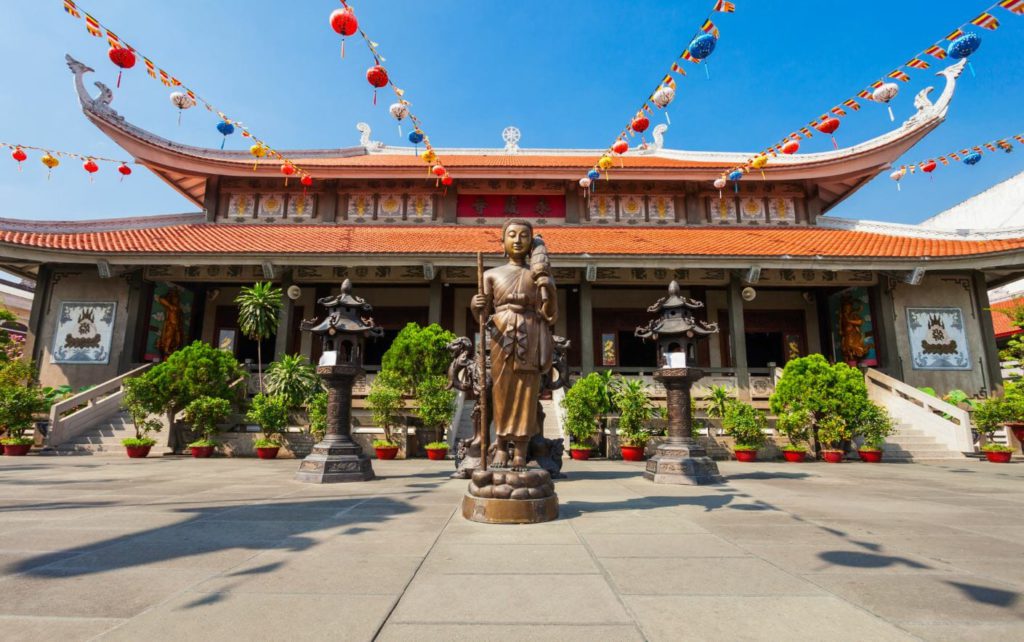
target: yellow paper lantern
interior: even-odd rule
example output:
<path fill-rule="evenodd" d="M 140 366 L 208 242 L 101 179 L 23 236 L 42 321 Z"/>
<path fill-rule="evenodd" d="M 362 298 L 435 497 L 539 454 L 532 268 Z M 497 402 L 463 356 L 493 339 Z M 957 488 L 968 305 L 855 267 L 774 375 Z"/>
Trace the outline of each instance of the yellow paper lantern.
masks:
<path fill-rule="evenodd" d="M 598 162 L 599 169 L 606 171 L 613 166 L 613 159 L 607 155 L 603 155 Z"/>
<path fill-rule="evenodd" d="M 261 143 L 254 143 L 250 148 L 249 153 L 257 159 L 254 163 L 253 171 L 256 171 L 258 164 L 258 160 L 266 155 L 268 151 L 267 147 Z"/>
<path fill-rule="evenodd" d="M 754 158 L 751 162 L 751 166 L 755 169 L 761 170 L 763 180 L 767 179 L 766 178 L 763 169 L 768 163 L 768 157 L 764 154 L 760 154 Z"/>
<path fill-rule="evenodd" d="M 428 164 L 433 164 L 437 157 L 435 152 L 431 149 L 428 149 L 420 154 L 421 159 Z"/>
<path fill-rule="evenodd" d="M 57 167 L 61 162 L 55 157 L 48 153 L 46 153 L 39 159 L 48 169 L 48 174 L 47 178 L 49 179 L 53 168 Z"/>

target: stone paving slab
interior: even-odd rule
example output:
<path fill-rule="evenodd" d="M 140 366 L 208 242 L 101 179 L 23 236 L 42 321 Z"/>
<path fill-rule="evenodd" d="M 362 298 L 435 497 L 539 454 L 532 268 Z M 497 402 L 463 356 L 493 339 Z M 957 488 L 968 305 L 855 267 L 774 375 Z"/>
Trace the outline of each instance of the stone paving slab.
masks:
<path fill-rule="evenodd" d="M 450 462 L 373 461 L 378 480 L 359 484 L 307 485 L 292 481 L 297 462 L 284 460 L 158 458 L 140 461 L 114 458 L 0 457 L 0 636 L 12 640 L 350 639 L 485 640 L 495 639 L 580 640 L 1024 640 L 1024 567 L 1022 555 L 1024 465 L 994 466 L 980 461 L 882 466 L 721 462 L 726 484 L 702 487 L 661 486 L 642 480 L 642 465 L 603 461 L 565 462 L 569 479 L 557 483 L 562 515 L 556 522 L 525 527 L 467 523 L 457 511 L 467 482 L 449 479 Z"/>

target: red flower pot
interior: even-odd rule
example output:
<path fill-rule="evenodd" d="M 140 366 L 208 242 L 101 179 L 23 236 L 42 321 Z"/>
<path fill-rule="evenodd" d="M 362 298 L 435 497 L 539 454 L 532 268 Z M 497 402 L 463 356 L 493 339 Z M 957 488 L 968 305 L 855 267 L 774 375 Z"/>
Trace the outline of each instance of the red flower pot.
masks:
<path fill-rule="evenodd" d="M 256 448 L 258 459 L 275 459 L 277 456 L 280 448 L 278 445 L 273 447 L 258 447 Z"/>
<path fill-rule="evenodd" d="M 785 461 L 795 463 L 799 463 L 805 461 L 806 455 L 806 451 L 783 450 L 783 454 Z"/>
<path fill-rule="evenodd" d="M 125 446 L 128 458 L 143 458 L 147 457 L 152 447 L 151 445 L 147 445 L 143 446 Z"/>
<path fill-rule="evenodd" d="M 643 461 L 645 456 L 645 448 L 640 446 L 626 446 L 622 445 L 620 449 L 623 459 L 627 461 Z"/>
<path fill-rule="evenodd" d="M 214 450 L 214 446 L 190 446 L 191 455 L 195 458 L 207 458 L 211 457 Z"/>
<path fill-rule="evenodd" d="M 426 448 L 428 459 L 436 461 L 443 460 L 446 458 L 448 452 L 448 448 Z"/>
<path fill-rule="evenodd" d="M 1013 452 L 985 451 L 985 455 L 988 461 L 994 463 L 1010 463 Z"/>
<path fill-rule="evenodd" d="M 755 462 L 757 459 L 757 450 L 749 449 L 737 449 L 733 451 L 738 462 Z"/>
<path fill-rule="evenodd" d="M 1024 442 L 1024 423 L 1010 423 L 1005 425 L 1011 430 L 1018 441 Z"/>
<path fill-rule="evenodd" d="M 823 451 L 823 457 L 826 462 L 831 463 L 841 463 L 844 458 L 844 452 L 840 451 L 832 450 Z"/>
<path fill-rule="evenodd" d="M 879 463 L 882 461 L 883 451 L 879 450 L 858 450 L 858 455 L 862 461 L 870 463 Z"/>
<path fill-rule="evenodd" d="M 28 454 L 32 446 L 31 444 L 17 445 L 19 444 L 11 445 L 4 444 L 3 447 L 3 453 L 7 456 L 24 456 Z"/>
<path fill-rule="evenodd" d="M 400 449 L 396 446 L 392 447 L 376 447 L 375 450 L 376 457 L 381 460 L 391 460 L 395 459 Z"/>
<path fill-rule="evenodd" d="M 571 458 L 575 460 L 589 460 L 591 453 L 591 449 L 581 449 L 571 448 L 570 450 Z"/>

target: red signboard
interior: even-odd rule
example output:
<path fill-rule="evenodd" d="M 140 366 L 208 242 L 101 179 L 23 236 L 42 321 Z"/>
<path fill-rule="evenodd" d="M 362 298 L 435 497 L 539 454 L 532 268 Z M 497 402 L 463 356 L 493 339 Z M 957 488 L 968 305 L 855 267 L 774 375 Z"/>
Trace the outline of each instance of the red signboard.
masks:
<path fill-rule="evenodd" d="M 566 212 L 565 195 L 497 194 L 459 194 L 457 201 L 457 217 L 462 218 L 482 218 L 495 219 L 516 218 L 539 219 L 564 219 Z"/>

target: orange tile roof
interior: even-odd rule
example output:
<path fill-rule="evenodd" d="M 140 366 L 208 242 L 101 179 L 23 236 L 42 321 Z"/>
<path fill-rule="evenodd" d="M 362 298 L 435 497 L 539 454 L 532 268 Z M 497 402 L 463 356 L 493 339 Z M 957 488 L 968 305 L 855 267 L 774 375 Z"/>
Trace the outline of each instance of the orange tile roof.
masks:
<path fill-rule="evenodd" d="M 1024 297 L 1020 298 L 1010 299 L 991 304 L 990 309 L 996 339 L 1008 337 L 1020 333 L 1022 329 L 1014 325 L 1010 317 L 1000 310 L 1007 311 L 1016 306 L 1024 305 Z"/>
<path fill-rule="evenodd" d="M 440 161 L 449 169 L 485 167 L 510 168 L 579 168 L 581 176 L 598 160 L 600 154 L 586 155 L 492 154 L 439 154 Z M 296 164 L 305 167 L 424 168 L 425 164 L 420 157 L 412 153 L 404 154 L 374 154 L 345 157 L 322 158 L 318 157 L 303 158 L 299 157 L 293 159 Z M 689 160 L 648 156 L 626 156 L 616 159 L 612 172 L 619 168 L 650 168 L 681 169 L 704 168 L 721 169 L 735 165 L 722 161 L 709 161 Z"/>
<path fill-rule="evenodd" d="M 444 254 L 499 253 L 498 228 L 454 225 L 414 227 L 410 226 L 181 224 L 157 227 L 88 232 L 0 231 L 0 244 L 44 249 L 80 252 L 169 254 Z M 890 258 L 946 257 L 987 254 L 1024 249 L 1024 238 L 979 241 L 927 239 L 856 231 L 809 227 L 698 227 L 654 228 L 569 226 L 539 228 L 554 254 L 578 255 L 687 256 L 829 257 Z"/>

